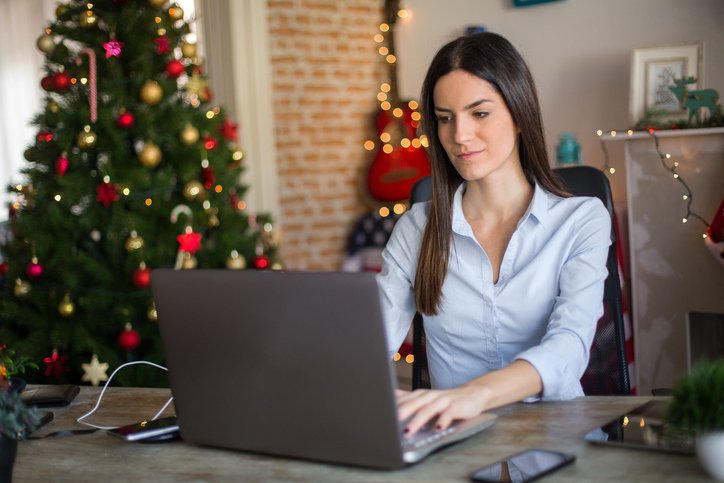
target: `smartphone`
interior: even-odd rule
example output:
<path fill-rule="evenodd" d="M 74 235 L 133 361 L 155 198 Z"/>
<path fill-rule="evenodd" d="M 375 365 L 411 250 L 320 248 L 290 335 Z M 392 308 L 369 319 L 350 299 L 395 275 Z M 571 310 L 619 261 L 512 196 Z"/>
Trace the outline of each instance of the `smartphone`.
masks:
<path fill-rule="evenodd" d="M 530 449 L 480 469 L 471 475 L 472 481 L 481 483 L 504 482 L 526 483 L 537 479 L 575 461 L 575 455 L 539 449 Z"/>
<path fill-rule="evenodd" d="M 155 420 L 142 422 L 113 429 L 106 431 L 109 435 L 124 439 L 128 441 L 136 441 L 151 440 L 159 441 L 173 439 L 178 437 L 179 428 L 176 416 L 174 416 Z"/>
<path fill-rule="evenodd" d="M 53 420 L 54 416 L 53 412 L 45 412 L 41 417 L 37 427 L 34 430 L 34 431 L 39 429 Z M 18 441 L 26 438 L 33 432 L 29 432 L 27 427 L 25 426 L 17 433 Z"/>

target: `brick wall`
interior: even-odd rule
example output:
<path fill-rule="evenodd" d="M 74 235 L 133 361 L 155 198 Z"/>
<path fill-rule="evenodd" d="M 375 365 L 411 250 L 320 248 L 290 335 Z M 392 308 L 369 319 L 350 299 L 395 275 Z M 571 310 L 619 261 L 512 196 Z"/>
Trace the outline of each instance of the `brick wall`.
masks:
<path fill-rule="evenodd" d="M 338 269 L 344 258 L 348 238 L 358 217 L 372 208 L 364 202 L 362 182 L 371 156 L 363 147 L 364 140 L 372 138 L 371 119 L 379 105 L 376 98 L 380 84 L 386 80 L 386 68 L 373 39 L 382 20 L 382 0 L 268 0 L 270 43 L 280 195 L 283 227 L 282 255 L 287 268 L 307 270 Z"/>

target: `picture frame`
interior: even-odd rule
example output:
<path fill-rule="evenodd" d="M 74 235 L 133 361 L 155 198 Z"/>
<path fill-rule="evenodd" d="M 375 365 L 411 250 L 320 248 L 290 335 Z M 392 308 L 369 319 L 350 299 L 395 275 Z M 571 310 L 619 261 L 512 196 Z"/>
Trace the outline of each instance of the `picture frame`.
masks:
<path fill-rule="evenodd" d="M 673 84 L 673 78 L 695 77 L 698 82 L 690 85 L 689 89 L 693 90 L 701 88 L 703 84 L 703 41 L 696 41 L 687 43 L 634 48 L 631 55 L 631 72 L 629 106 L 629 119 L 630 125 L 635 125 L 644 114 L 647 109 L 655 105 L 668 113 L 667 117 L 671 119 L 686 117 L 686 109 L 682 107 L 675 95 L 667 88 Z"/>

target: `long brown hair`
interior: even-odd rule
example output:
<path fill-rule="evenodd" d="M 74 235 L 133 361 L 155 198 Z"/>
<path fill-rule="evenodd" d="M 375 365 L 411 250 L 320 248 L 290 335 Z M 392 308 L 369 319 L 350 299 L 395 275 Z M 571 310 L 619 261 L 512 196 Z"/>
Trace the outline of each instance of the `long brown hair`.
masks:
<path fill-rule="evenodd" d="M 433 95 L 437 80 L 455 70 L 463 70 L 490 83 L 503 98 L 515 124 L 520 129 L 519 156 L 523 170 L 531 185 L 535 182 L 547 191 L 560 196 L 569 196 L 553 173 L 549 165 L 539 103 L 533 78 L 524 60 L 510 42 L 501 36 L 490 32 L 483 32 L 459 38 L 443 46 L 435 56 L 429 68 L 422 87 L 421 104 L 424 130 L 428 140 L 431 160 L 433 188 L 433 198 L 424 233 L 416 272 L 414 293 L 417 310 L 425 315 L 436 315 L 442 304 L 442 287 L 447 274 L 452 236 L 452 208 L 454 195 L 463 180 L 450 161 L 438 137 L 438 128 Z"/>

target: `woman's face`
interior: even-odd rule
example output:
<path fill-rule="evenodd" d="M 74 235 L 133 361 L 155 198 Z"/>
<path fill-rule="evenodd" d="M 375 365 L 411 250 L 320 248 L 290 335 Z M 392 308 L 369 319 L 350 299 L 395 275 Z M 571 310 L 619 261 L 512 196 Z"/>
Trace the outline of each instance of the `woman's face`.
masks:
<path fill-rule="evenodd" d="M 438 137 L 450 160 L 462 178 L 468 181 L 479 180 L 494 172 L 519 164 L 518 142 L 519 132 L 502 97 L 490 83 L 463 70 L 456 70 L 438 79 L 433 94 L 438 130 Z"/>

